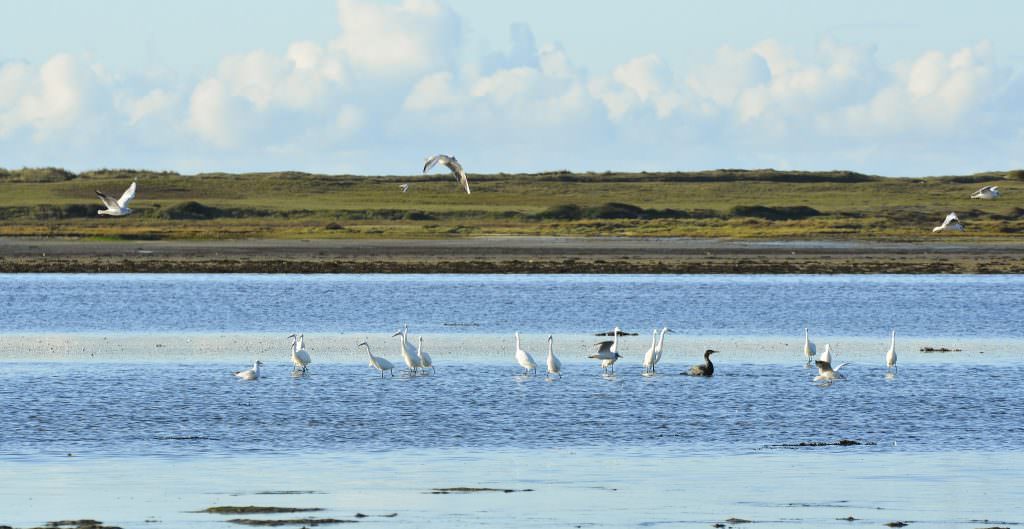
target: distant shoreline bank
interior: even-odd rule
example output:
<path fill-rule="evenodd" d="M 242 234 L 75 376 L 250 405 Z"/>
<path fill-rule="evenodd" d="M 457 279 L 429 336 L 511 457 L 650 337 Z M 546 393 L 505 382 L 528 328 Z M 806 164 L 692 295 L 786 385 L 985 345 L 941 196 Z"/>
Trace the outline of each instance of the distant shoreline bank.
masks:
<path fill-rule="evenodd" d="M 580 237 L 479 237 L 435 240 L 364 239 L 282 240 L 260 239 L 196 241 L 110 241 L 33 238 L 0 238 L 0 273 L 473 273 L 727 274 L 871 274 L 892 273 L 901 274 L 1024 273 L 1024 242 L 1010 241 L 875 242 L 840 240 L 746 240 L 679 238 Z"/>

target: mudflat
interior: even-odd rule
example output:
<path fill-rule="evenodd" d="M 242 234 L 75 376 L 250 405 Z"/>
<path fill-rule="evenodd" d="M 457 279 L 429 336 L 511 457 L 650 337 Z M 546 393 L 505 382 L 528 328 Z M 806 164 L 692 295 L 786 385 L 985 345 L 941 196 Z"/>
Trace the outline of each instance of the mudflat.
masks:
<path fill-rule="evenodd" d="M 497 236 L 431 240 L 371 239 L 271 239 L 116 241 L 56 238 L 0 238 L 0 272 L 168 272 L 343 273 L 828 273 L 1024 273 L 1024 241 L 1008 240 L 914 242 L 839 240 L 750 240 L 693 238 Z"/>

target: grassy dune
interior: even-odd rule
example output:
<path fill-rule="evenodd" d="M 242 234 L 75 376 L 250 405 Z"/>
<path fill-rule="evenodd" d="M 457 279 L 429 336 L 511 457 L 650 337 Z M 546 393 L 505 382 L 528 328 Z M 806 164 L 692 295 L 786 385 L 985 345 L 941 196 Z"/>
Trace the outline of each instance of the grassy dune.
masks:
<path fill-rule="evenodd" d="M 463 194 L 449 175 L 371 177 L 296 173 L 202 174 L 108 170 L 76 174 L 58 169 L 0 170 L 0 236 L 43 236 L 136 239 L 308 238 L 438 238 L 481 235 L 666 236 L 753 238 L 839 238 L 917 240 L 935 237 L 930 230 L 950 211 L 956 211 L 969 229 L 966 234 L 942 234 L 948 238 L 1017 238 L 1024 230 L 1024 218 L 1017 197 L 1024 196 L 1024 170 L 923 178 L 889 178 L 846 172 L 802 172 L 725 170 L 685 173 L 567 173 L 470 175 L 473 195 Z M 96 188 L 118 196 L 134 178 L 140 183 L 132 217 L 97 218 Z M 988 183 L 999 185 L 1004 197 L 994 201 L 969 200 L 970 193 Z M 399 183 L 410 183 L 409 193 L 400 193 Z"/>

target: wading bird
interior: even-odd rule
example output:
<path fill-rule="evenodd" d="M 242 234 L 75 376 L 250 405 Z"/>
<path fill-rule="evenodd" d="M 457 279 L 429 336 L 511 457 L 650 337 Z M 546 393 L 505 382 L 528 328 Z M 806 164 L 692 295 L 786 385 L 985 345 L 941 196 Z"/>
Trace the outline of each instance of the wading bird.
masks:
<path fill-rule="evenodd" d="M 458 182 L 469 195 L 470 189 L 467 177 L 461 165 L 455 157 L 442 154 L 438 154 L 426 159 L 423 169 L 424 174 L 438 163 L 439 163 L 449 168 L 452 173 Z"/>
<path fill-rule="evenodd" d="M 424 372 L 429 367 L 433 373 L 437 373 L 432 363 L 432 360 L 430 356 L 423 348 L 423 339 L 421 335 L 418 340 L 417 355 L 421 368 Z"/>
<path fill-rule="evenodd" d="M 998 186 L 985 186 L 980 189 L 974 193 L 969 197 L 972 199 L 976 199 L 991 200 L 999 197 L 1000 193 L 998 190 Z"/>
<path fill-rule="evenodd" d="M 806 358 L 806 365 L 810 366 L 816 354 L 816 347 L 814 343 L 809 340 L 808 328 L 805 328 L 805 340 L 804 347 L 803 351 Z"/>
<path fill-rule="evenodd" d="M 652 342 L 649 349 L 645 353 L 642 362 L 642 373 L 653 373 L 655 364 L 658 330 L 654 329 L 652 333 Z"/>
<path fill-rule="evenodd" d="M 260 367 L 263 365 L 261 361 L 257 360 L 251 369 L 235 372 L 233 375 L 243 380 L 255 380 L 260 378 Z"/>
<path fill-rule="evenodd" d="M 107 209 L 98 211 L 97 215 L 121 216 L 125 216 L 132 213 L 132 209 L 127 207 L 128 203 L 135 197 L 137 184 L 134 180 L 118 200 L 114 200 L 113 198 L 98 190 L 95 191 L 96 195 L 103 202 Z"/>
<path fill-rule="evenodd" d="M 520 336 L 517 330 L 515 333 L 515 358 L 518 364 L 525 369 L 524 374 L 529 374 L 531 370 L 536 372 L 536 363 L 531 354 L 521 348 Z"/>
<path fill-rule="evenodd" d="M 890 347 L 886 353 L 885 361 L 886 360 L 887 371 L 890 371 L 894 369 L 899 370 L 896 366 L 897 360 L 897 356 L 895 348 L 895 329 L 892 330 Z"/>
<path fill-rule="evenodd" d="M 366 346 L 369 361 L 368 365 L 380 371 L 381 378 L 384 379 L 384 371 L 389 371 L 392 377 L 393 375 L 393 364 L 385 358 L 374 356 L 371 351 L 369 344 L 365 340 L 356 345 L 358 346 Z"/>
<path fill-rule="evenodd" d="M 656 345 L 653 363 L 651 371 L 654 372 L 657 364 L 659 363 L 662 358 L 662 354 L 664 342 L 665 334 L 675 332 L 667 327 L 663 327 L 661 331 L 657 346 Z"/>
<path fill-rule="evenodd" d="M 562 377 L 561 373 L 562 363 L 553 352 L 553 338 L 550 334 L 547 339 L 548 347 L 548 352 L 546 362 L 548 375 L 556 375 L 560 378 Z"/>
<path fill-rule="evenodd" d="M 291 354 L 291 360 L 294 366 L 293 370 L 298 369 L 305 373 L 307 365 L 311 363 L 311 359 L 309 354 L 304 348 L 304 342 L 303 335 L 299 335 L 297 339 L 295 334 L 287 336 L 292 339 Z"/>
<path fill-rule="evenodd" d="M 965 229 L 955 212 L 950 212 L 946 217 L 942 224 L 933 228 L 933 232 L 950 231 L 964 231 Z"/>
<path fill-rule="evenodd" d="M 709 377 L 714 375 L 714 366 L 711 360 L 710 356 L 719 351 L 708 349 L 704 353 L 704 364 L 693 365 L 688 371 L 681 373 L 682 374 L 692 376 L 698 376 Z"/>
<path fill-rule="evenodd" d="M 412 374 L 416 374 L 417 370 L 421 365 L 418 356 L 415 351 L 412 351 L 410 346 L 407 341 L 407 335 L 401 330 L 397 330 L 391 337 L 400 337 L 400 351 L 402 358 L 408 369 Z"/>

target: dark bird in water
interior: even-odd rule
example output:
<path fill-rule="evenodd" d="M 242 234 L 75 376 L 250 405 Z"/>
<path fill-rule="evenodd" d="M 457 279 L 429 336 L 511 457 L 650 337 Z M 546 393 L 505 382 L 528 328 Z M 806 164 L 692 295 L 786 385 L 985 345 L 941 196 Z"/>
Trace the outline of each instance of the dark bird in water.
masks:
<path fill-rule="evenodd" d="M 704 364 L 700 364 L 693 366 L 686 372 L 680 373 L 684 375 L 709 377 L 714 375 L 714 366 L 711 360 L 710 356 L 719 351 L 707 349 L 704 354 Z"/>

